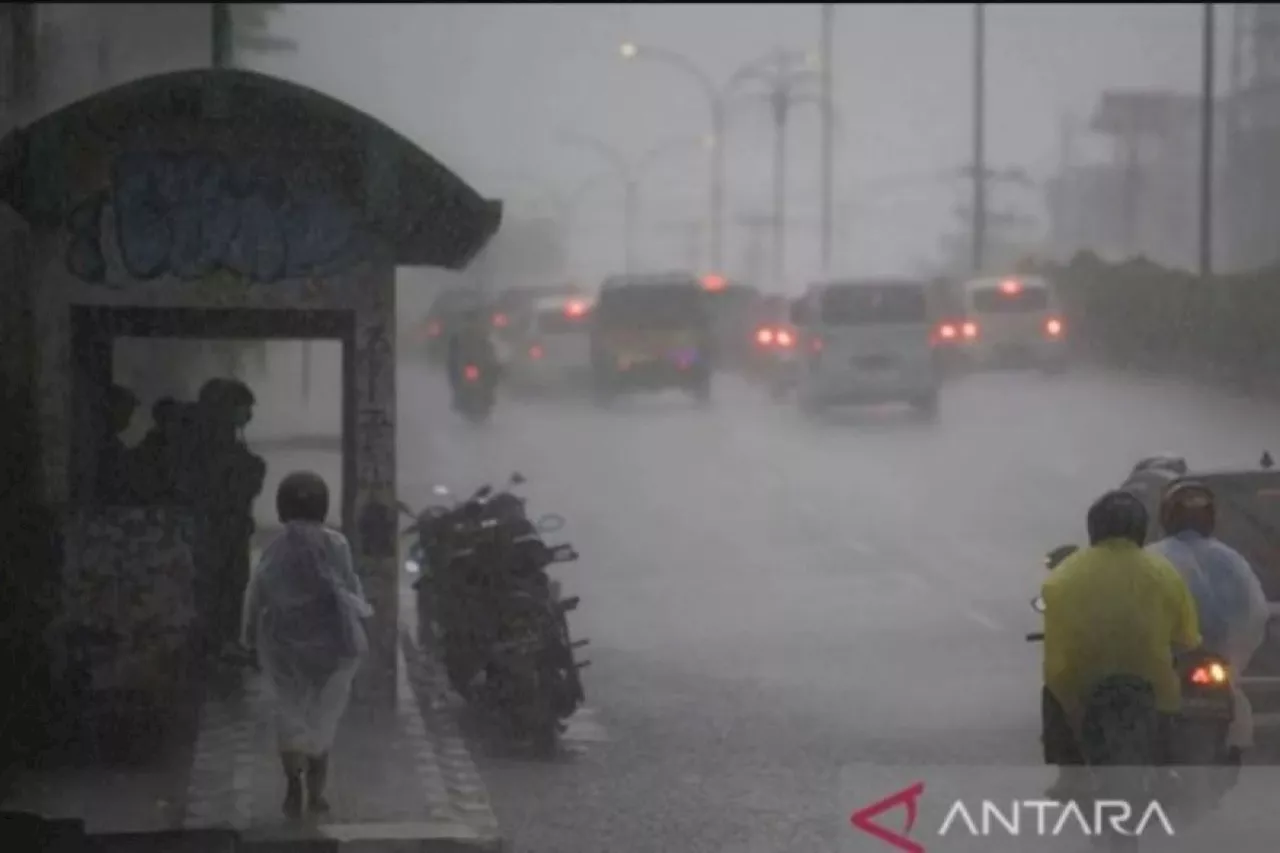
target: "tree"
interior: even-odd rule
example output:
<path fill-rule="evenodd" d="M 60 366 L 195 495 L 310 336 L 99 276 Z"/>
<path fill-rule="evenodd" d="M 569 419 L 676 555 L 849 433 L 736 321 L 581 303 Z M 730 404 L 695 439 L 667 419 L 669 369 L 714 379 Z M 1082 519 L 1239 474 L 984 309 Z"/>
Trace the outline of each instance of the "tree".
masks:
<path fill-rule="evenodd" d="M 233 65 L 240 51 L 263 54 L 291 52 L 297 50 L 297 43 L 293 40 L 270 35 L 269 30 L 273 15 L 283 10 L 284 4 L 214 3 L 213 8 L 213 63 L 215 67 L 225 67 Z"/>

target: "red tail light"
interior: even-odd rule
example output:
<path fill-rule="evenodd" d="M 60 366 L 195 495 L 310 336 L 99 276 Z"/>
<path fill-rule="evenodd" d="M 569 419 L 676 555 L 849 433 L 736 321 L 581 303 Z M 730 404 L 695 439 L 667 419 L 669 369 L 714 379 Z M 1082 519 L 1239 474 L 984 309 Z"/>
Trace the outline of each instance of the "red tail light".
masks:
<path fill-rule="evenodd" d="M 587 307 L 585 303 L 578 301 L 573 301 L 566 304 L 564 311 L 566 315 L 571 318 L 579 318 L 584 316 L 587 311 Z"/>
<path fill-rule="evenodd" d="M 757 343 L 763 346 L 770 346 L 774 341 L 774 333 L 772 329 L 765 327 L 759 329 L 756 334 L 756 339 Z"/>
<path fill-rule="evenodd" d="M 441 324 L 437 321 L 432 321 L 428 323 L 427 330 L 427 336 L 434 338 L 439 336 L 441 332 Z"/>
<path fill-rule="evenodd" d="M 935 346 L 953 341 L 957 339 L 960 334 L 956 325 L 951 323 L 942 323 L 935 332 L 932 342 Z"/>
<path fill-rule="evenodd" d="M 464 369 L 464 376 L 466 380 L 472 382 L 477 381 L 480 377 L 480 369 L 474 365 L 466 365 Z"/>
<path fill-rule="evenodd" d="M 975 340 L 978 336 L 979 330 L 977 324 L 972 322 L 966 321 L 961 326 L 961 336 L 966 340 Z"/>
<path fill-rule="evenodd" d="M 1050 337 L 1059 337 L 1063 334 L 1064 328 L 1062 321 L 1056 318 L 1051 318 L 1046 321 L 1045 329 L 1046 334 Z"/>
<path fill-rule="evenodd" d="M 1192 684 L 1204 686 L 1226 684 L 1228 680 L 1228 670 L 1222 663 L 1213 662 L 1196 667 L 1191 673 L 1189 679 Z"/>
<path fill-rule="evenodd" d="M 493 315 L 492 321 L 494 326 L 498 328 L 504 328 L 508 326 L 509 320 L 505 314 L 501 313 Z"/>
<path fill-rule="evenodd" d="M 814 353 L 819 353 L 823 350 L 824 346 L 823 340 L 819 337 L 815 337 L 810 340 L 810 351 Z"/>
<path fill-rule="evenodd" d="M 542 358 L 544 353 L 542 347 L 538 345 L 530 346 L 529 355 L 531 359 L 537 360 Z"/>
<path fill-rule="evenodd" d="M 785 348 L 791 347 L 794 343 L 794 339 L 790 331 L 784 330 L 779 330 L 776 335 L 775 340 L 778 345 Z"/>

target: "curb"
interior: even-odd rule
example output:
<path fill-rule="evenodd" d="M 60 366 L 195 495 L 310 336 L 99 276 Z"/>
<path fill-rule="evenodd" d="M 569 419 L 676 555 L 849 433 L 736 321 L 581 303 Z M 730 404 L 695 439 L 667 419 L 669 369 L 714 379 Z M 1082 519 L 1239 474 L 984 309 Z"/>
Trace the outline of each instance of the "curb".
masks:
<path fill-rule="evenodd" d="M 417 644 L 410 629 L 401 627 L 401 644 L 406 674 L 433 744 L 436 761 L 452 805 L 463 814 L 468 825 L 478 827 L 488 840 L 480 843 L 480 849 L 499 851 L 507 849 L 498 821 L 493 811 L 488 791 L 469 748 L 448 706 L 449 689 L 438 666 Z"/>

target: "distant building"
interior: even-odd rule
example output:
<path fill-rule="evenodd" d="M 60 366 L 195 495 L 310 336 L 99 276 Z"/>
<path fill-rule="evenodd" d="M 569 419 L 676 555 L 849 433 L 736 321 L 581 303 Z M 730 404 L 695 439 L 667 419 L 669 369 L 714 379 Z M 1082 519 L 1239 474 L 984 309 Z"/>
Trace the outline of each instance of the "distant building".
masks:
<path fill-rule="evenodd" d="M 1065 257 L 1086 249 L 1112 261 L 1141 256 L 1168 266 L 1193 269 L 1198 265 L 1200 194 L 1200 96 L 1164 91 L 1104 91 L 1090 122 L 1090 130 L 1111 142 L 1112 154 L 1100 162 L 1071 166 L 1050 180 L 1046 201 L 1050 211 L 1050 243 L 1056 256 Z M 1220 204 L 1215 204 L 1216 234 L 1221 235 L 1221 223 L 1227 221 Z M 1221 108 L 1216 111 L 1219 135 L 1225 127 Z"/>

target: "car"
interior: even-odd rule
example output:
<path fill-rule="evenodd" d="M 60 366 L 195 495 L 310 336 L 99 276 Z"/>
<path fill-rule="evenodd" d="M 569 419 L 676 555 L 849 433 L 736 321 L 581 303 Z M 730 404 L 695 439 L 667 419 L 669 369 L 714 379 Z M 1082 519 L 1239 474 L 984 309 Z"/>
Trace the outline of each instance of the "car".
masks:
<path fill-rule="evenodd" d="M 714 367 L 714 333 L 702 281 L 690 273 L 614 276 L 603 283 L 595 307 L 591 336 L 592 380 L 596 400 L 604 403 L 621 394 L 669 389 L 685 390 L 702 403 L 710 400 Z"/>
<path fill-rule="evenodd" d="M 588 385 L 591 375 L 591 334 L 592 300 L 573 295 L 538 298 L 517 332 L 518 345 L 513 349 L 508 366 L 508 377 L 513 387 L 527 391 L 557 389 L 564 390 Z"/>
<path fill-rule="evenodd" d="M 767 391 L 774 400 L 784 400 L 795 385 L 797 366 L 796 353 L 800 332 L 790 321 L 790 303 L 783 298 L 780 312 L 770 312 L 775 316 L 766 316 L 760 324 L 756 326 L 752 336 L 753 352 L 747 367 L 749 378 Z M 786 315 L 785 319 L 778 319 L 777 313 Z"/>
<path fill-rule="evenodd" d="M 757 287 L 710 273 L 701 278 L 706 297 L 715 341 L 717 370 L 743 372 L 749 369 L 753 354 L 752 336 L 763 298 Z"/>
<path fill-rule="evenodd" d="M 793 305 L 792 321 L 799 331 L 796 390 L 798 404 L 808 412 L 817 412 L 833 405 L 851 405 L 906 401 L 922 415 L 932 419 L 938 412 L 942 373 L 931 337 L 933 326 L 929 284 L 920 281 L 900 279 L 834 280 L 810 286 L 805 295 Z"/>
<path fill-rule="evenodd" d="M 443 362 L 447 353 L 448 340 L 458 316 L 467 310 L 485 307 L 485 297 L 478 289 L 463 287 L 454 287 L 442 291 L 433 301 L 420 325 L 418 342 L 424 349 L 429 360 L 436 363 Z"/>
<path fill-rule="evenodd" d="M 938 328 L 939 334 L 945 335 L 966 368 L 979 370 L 1013 367 L 1036 367 L 1047 373 L 1060 373 L 1067 365 L 1067 338 L 1059 301 L 1051 282 L 1039 275 L 972 278 L 959 285 L 959 316 Z"/>
<path fill-rule="evenodd" d="M 520 345 L 520 337 L 526 330 L 539 299 L 555 297 L 586 297 L 584 289 L 574 283 L 565 284 L 512 286 L 498 291 L 492 300 L 490 320 L 495 341 L 501 346 L 516 347 Z"/>
<path fill-rule="evenodd" d="M 1138 461 L 1121 486 L 1143 501 L 1150 518 L 1148 541 L 1156 541 L 1164 536 L 1160 523 L 1160 505 L 1166 492 L 1181 481 L 1194 480 L 1205 484 L 1214 492 L 1218 509 L 1216 536 L 1241 553 L 1251 564 L 1275 613 L 1280 613 L 1280 476 L 1269 453 L 1264 453 L 1258 466 L 1249 468 L 1192 470 L 1184 458 L 1171 454 L 1157 455 Z M 1280 636 L 1274 617 L 1266 639 L 1239 680 L 1252 705 L 1260 741 L 1264 729 L 1269 730 L 1269 743 L 1280 743 Z"/>

